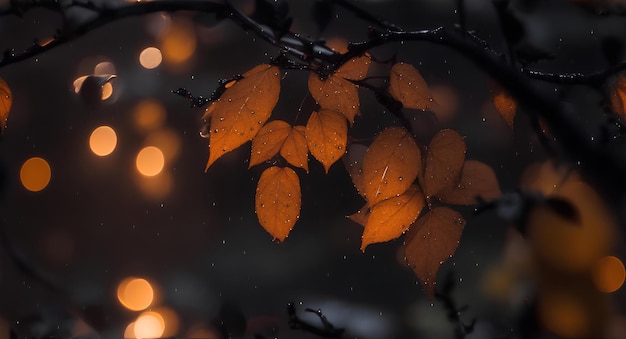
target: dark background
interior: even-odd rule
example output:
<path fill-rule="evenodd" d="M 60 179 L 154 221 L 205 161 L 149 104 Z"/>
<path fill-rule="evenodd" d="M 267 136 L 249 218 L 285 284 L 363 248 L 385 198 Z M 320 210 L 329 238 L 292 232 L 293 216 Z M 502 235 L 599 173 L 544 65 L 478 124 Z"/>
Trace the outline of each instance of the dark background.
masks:
<path fill-rule="evenodd" d="M 68 292 L 66 296 L 50 290 L 19 272 L 5 252 L 0 258 L 0 317 L 10 326 L 33 332 L 32 322 L 54 327 L 73 308 L 99 309 L 93 317 L 102 323 L 105 337 L 119 337 L 138 313 L 127 311 L 116 301 L 116 287 L 126 276 L 145 276 L 158 290 L 157 304 L 173 310 L 181 321 L 176 336 L 188 336 L 193 328 L 209 328 L 223 304 L 234 305 L 252 321 L 278 326 L 278 337 L 304 338 L 307 334 L 287 331 L 286 303 L 293 301 L 300 307 L 320 308 L 335 325 L 347 328 L 353 338 L 446 338 L 454 332 L 441 304 L 427 299 L 412 271 L 401 263 L 401 240 L 369 246 L 365 253 L 359 252 L 361 227 L 345 218 L 363 205 L 340 161 L 325 175 L 322 166 L 311 158 L 309 175 L 299 169 L 303 196 L 301 217 L 284 244 L 275 243 L 258 223 L 254 211 L 254 190 L 264 164 L 248 170 L 249 143 L 222 158 L 204 174 L 208 154 L 207 141 L 199 136 L 201 110 L 189 108 L 188 102 L 170 92 L 183 86 L 196 95 L 207 95 L 217 87 L 217 80 L 239 74 L 277 54 L 277 50 L 229 21 L 217 22 L 212 16 L 183 13 L 155 14 L 113 22 L 62 47 L 0 70 L 13 92 L 14 103 L 0 149 L 7 173 L 7 188 L 0 207 L 0 217 L 12 241 L 32 265 L 44 271 Z M 398 43 L 372 51 L 382 59 L 398 53 L 398 59 L 415 65 L 432 87 L 448 89 L 455 101 L 452 118 L 437 124 L 429 112 L 406 111 L 426 142 L 439 128 L 454 128 L 467 137 L 468 157 L 489 163 L 496 171 L 503 190 L 514 189 L 526 164 L 544 157 L 524 115 L 518 115 L 515 131 L 509 129 L 490 104 L 487 77 L 461 56 L 444 47 L 423 43 Z M 441 267 L 440 280 L 453 273 L 455 301 L 470 306 L 461 318 L 480 320 L 473 337 L 499 337 L 516 332 L 515 306 L 489 299 L 484 278 L 501 259 L 509 225 L 488 213 L 474 216 L 472 207 L 460 209 L 468 221 L 455 256 Z M 624 38 L 624 20 L 618 17 L 597 18 L 563 1 L 544 1 L 535 12 L 519 13 L 528 23 L 528 42 L 553 51 L 556 59 L 538 64 L 535 69 L 558 72 L 592 72 L 608 66 L 599 51 L 605 36 Z M 142 180 L 134 168 L 135 154 L 149 142 L 149 133 L 134 128 L 133 109 L 144 98 L 156 98 L 165 108 L 168 116 L 161 130 L 168 130 L 179 144 L 177 155 L 165 164 L 173 188 L 163 197 L 142 191 Z M 455 0 L 354 1 L 354 3 L 406 29 L 425 29 L 456 24 Z M 197 45 L 194 55 L 182 64 L 163 63 L 151 71 L 139 66 L 138 55 L 146 46 L 160 46 L 154 23 L 165 18 L 194 22 Z M 63 24 L 60 18 L 47 10 L 33 10 L 22 18 L 0 17 L 0 48 L 26 49 L 34 40 L 47 37 Z M 330 26 L 320 35 L 310 16 L 313 1 L 291 1 L 292 30 L 316 37 L 361 41 L 367 38 L 367 24 L 339 7 Z M 73 91 L 73 80 L 88 73 L 102 60 L 115 64 L 114 97 L 95 108 L 87 107 Z M 496 49 L 504 49 L 496 15 L 489 0 L 467 1 L 467 25 Z M 362 118 L 357 118 L 355 134 L 364 138 L 396 120 L 365 90 L 360 90 Z M 18 178 L 21 164 L 32 156 L 44 157 L 52 167 L 52 180 L 42 192 L 25 191 Z M 288 116 L 296 113 L 307 92 L 305 72 L 287 71 L 276 113 Z M 96 157 L 87 146 L 90 132 L 99 125 L 113 126 L 119 136 L 116 150 L 108 157 Z M 563 99 L 600 110 L 597 96 L 578 93 L 575 87 Z M 240 1 L 241 7 L 251 9 L 250 1 Z M 548 84 L 545 90 L 562 90 Z"/>

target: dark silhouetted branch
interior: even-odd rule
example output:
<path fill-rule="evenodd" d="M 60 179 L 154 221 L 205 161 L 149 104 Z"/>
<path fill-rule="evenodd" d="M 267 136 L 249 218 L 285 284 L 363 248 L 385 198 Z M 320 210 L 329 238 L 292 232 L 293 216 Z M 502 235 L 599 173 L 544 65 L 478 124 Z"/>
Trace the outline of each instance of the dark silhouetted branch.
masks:
<path fill-rule="evenodd" d="M 291 329 L 300 330 L 311 333 L 324 338 L 341 338 L 345 331 L 345 329 L 335 327 L 323 314 L 321 310 L 305 309 L 306 312 L 310 312 L 316 314 L 319 318 L 323 326 L 321 327 L 313 325 L 299 318 L 296 312 L 295 306 L 293 302 L 289 302 L 288 305 L 287 310 L 289 318 L 289 325 Z"/>

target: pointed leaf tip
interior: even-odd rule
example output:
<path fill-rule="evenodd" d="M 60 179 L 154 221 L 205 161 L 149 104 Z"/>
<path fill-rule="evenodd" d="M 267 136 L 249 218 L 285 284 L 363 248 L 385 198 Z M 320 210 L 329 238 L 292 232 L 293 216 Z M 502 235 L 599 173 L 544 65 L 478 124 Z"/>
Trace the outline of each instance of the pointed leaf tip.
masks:
<path fill-rule="evenodd" d="M 280 152 L 281 156 L 290 164 L 296 167 L 303 168 L 307 173 L 309 172 L 308 163 L 308 157 L 309 151 L 306 138 L 306 126 L 293 126 L 284 142 Z"/>
<path fill-rule="evenodd" d="M 365 251 L 366 247 L 370 244 L 389 241 L 397 238 L 403 234 L 418 217 L 425 204 L 424 196 L 417 186 L 413 185 L 404 193 L 396 197 L 393 197 L 378 203 L 371 208 L 371 212 L 368 217 L 362 237 L 361 251 Z"/>
<path fill-rule="evenodd" d="M 280 71 L 278 67 L 264 64 L 256 67 L 245 73 L 241 79 L 225 90 L 219 99 L 210 106 L 204 116 L 211 118 L 209 134 L 209 158 L 206 168 L 208 169 L 217 159 L 255 137 L 267 120 L 278 101 L 280 90 Z"/>
<path fill-rule="evenodd" d="M 249 168 L 268 160 L 278 153 L 291 130 L 291 126 L 287 122 L 280 120 L 275 120 L 266 124 L 262 127 L 257 135 L 253 138 L 251 148 L 251 154 Z"/>
<path fill-rule="evenodd" d="M 424 286 L 426 293 L 430 299 L 434 298 L 436 279 L 437 273 L 441 265 L 454 254 L 458 246 L 465 223 L 465 221 L 460 213 L 448 207 L 436 207 L 425 215 L 418 219 L 407 234 L 405 242 L 405 258 L 407 263 L 412 269 Z"/>
<path fill-rule="evenodd" d="M 287 167 L 282 168 L 274 166 L 264 170 L 257 185 L 255 200 L 255 209 L 259 222 L 265 230 L 269 233 L 276 239 L 283 242 L 288 235 L 298 219 L 300 214 L 301 200 L 301 192 L 299 179 L 296 173 L 291 168 Z"/>
<path fill-rule="evenodd" d="M 306 137 L 308 148 L 311 153 L 324 167 L 327 174 L 332 165 L 342 157 L 345 151 L 347 143 L 347 130 L 348 130 L 346 118 L 338 112 L 326 109 L 322 109 L 318 112 L 313 112 L 310 116 L 306 126 Z"/>

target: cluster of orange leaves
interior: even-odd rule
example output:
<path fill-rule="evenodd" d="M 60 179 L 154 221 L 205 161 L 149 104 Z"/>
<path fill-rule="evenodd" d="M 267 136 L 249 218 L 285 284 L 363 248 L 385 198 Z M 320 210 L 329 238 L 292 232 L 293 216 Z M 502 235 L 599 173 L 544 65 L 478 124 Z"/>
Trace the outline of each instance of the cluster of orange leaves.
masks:
<path fill-rule="evenodd" d="M 362 161 L 358 156 L 351 159 L 348 168 L 355 186 L 366 201 L 365 207 L 349 217 L 364 227 L 361 249 L 365 250 L 368 245 L 398 238 L 408 230 L 404 243 L 405 259 L 423 283 L 428 295 L 433 296 L 437 272 L 441 264 L 453 255 L 458 245 L 465 223 L 461 214 L 447 205 L 469 205 L 477 203 L 477 197 L 493 199 L 501 195 L 495 174 L 490 167 L 479 161 L 465 159 L 466 146 L 463 137 L 453 130 L 443 130 L 435 135 L 426 149 L 425 156 L 408 131 L 400 127 L 390 127 L 379 134 L 363 154 Z M 420 217 L 422 211 L 428 205 L 429 212 Z"/>
<path fill-rule="evenodd" d="M 494 172 L 486 165 L 477 161 L 465 161 L 466 148 L 463 137 L 453 130 L 441 130 L 426 148 L 419 146 L 410 132 L 401 127 L 389 127 L 376 136 L 370 146 L 350 145 L 366 149 L 361 158 L 349 163 L 348 169 L 356 189 L 366 201 L 366 205 L 350 218 L 364 226 L 361 251 L 371 244 L 395 239 L 411 228 L 406 239 L 406 258 L 432 297 L 434 290 L 435 277 L 441 263 L 453 254 L 458 244 L 465 222 L 462 216 L 444 204 L 467 205 L 477 203 L 476 198 L 493 199 L 501 194 Z M 311 71 L 308 81 L 308 89 L 320 108 L 311 113 L 305 126 L 294 126 L 283 120 L 268 121 L 279 98 L 282 71 L 276 66 L 265 64 L 254 67 L 238 80 L 228 83 L 223 94 L 208 107 L 202 119 L 209 124 L 209 157 L 206 170 L 223 155 L 252 139 L 250 167 L 263 163 L 279 155 L 290 165 L 308 172 L 309 153 L 322 164 L 326 172 L 345 154 L 348 143 L 348 130 L 360 112 L 358 85 L 354 82 L 365 79 L 372 61 L 367 55 L 351 59 L 330 75 L 323 77 Z M 291 167 L 270 166 L 261 173 L 255 196 L 255 209 L 260 225 L 278 241 L 284 241 L 300 216 L 301 192 L 298 175 Z M 426 110 L 433 101 L 426 83 L 416 68 L 408 64 L 398 63 L 391 67 L 389 78 L 389 94 L 405 108 Z M 426 205 L 431 211 L 417 219 Z"/>

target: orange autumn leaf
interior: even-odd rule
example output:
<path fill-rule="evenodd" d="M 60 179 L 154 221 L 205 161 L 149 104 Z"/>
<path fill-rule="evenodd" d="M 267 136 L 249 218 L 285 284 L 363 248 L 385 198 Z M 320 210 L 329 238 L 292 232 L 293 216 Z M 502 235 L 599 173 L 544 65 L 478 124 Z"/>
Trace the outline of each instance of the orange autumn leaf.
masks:
<path fill-rule="evenodd" d="M 370 207 L 369 203 L 365 202 L 367 203 L 360 209 L 356 212 L 348 216 L 349 219 L 364 227 L 366 227 L 370 214 L 371 214 Z"/>
<path fill-rule="evenodd" d="M 454 253 L 458 245 L 465 223 L 463 217 L 456 211 L 447 207 L 434 207 L 430 212 L 418 219 L 416 223 L 412 226 L 407 234 L 405 242 L 405 259 L 414 272 L 423 284 L 427 294 L 431 299 L 434 297 L 436 281 L 436 276 L 441 264 L 451 257 Z"/>
<path fill-rule="evenodd" d="M 349 60 L 340 67 L 337 70 L 333 75 L 339 76 L 345 79 L 354 80 L 361 80 L 365 78 L 368 72 L 371 63 L 371 59 L 367 56 L 359 56 L 361 57 L 356 57 Z"/>
<path fill-rule="evenodd" d="M 12 96 L 11 91 L 8 85 L 4 79 L 0 78 L 0 132 L 3 132 L 6 127 L 9 114 L 12 104 Z"/>
<path fill-rule="evenodd" d="M 478 203 L 477 196 L 487 201 L 500 197 L 501 193 L 496 176 L 492 168 L 482 162 L 474 160 L 467 160 L 464 164 L 458 184 L 447 188 L 441 191 L 437 196 L 442 202 L 460 205 L 469 205 Z"/>
<path fill-rule="evenodd" d="M 517 103 L 514 98 L 498 86 L 497 88 L 493 90 L 492 101 L 496 110 L 509 126 L 513 129 L 514 123 L 514 119 L 516 114 L 517 108 Z"/>
<path fill-rule="evenodd" d="M 406 192 L 396 197 L 393 197 L 378 203 L 371 208 L 371 212 L 367 220 L 364 231 L 362 236 L 361 251 L 364 251 L 369 244 L 389 241 L 397 238 L 402 235 L 417 218 L 425 205 L 425 200 L 423 194 L 416 185 L 412 185 Z"/>
<path fill-rule="evenodd" d="M 293 126 L 289 132 L 280 150 L 281 156 L 290 164 L 296 167 L 303 168 L 308 174 L 308 154 L 309 152 L 306 137 L 306 126 Z"/>
<path fill-rule="evenodd" d="M 221 97 L 208 108 L 205 117 L 211 117 L 209 143 L 210 155 L 207 163 L 206 170 L 221 156 L 235 149 L 256 136 L 262 126 L 268 119 L 279 98 L 280 88 L 280 72 L 278 67 L 264 64 L 257 66 L 244 74 L 242 78 L 225 90 Z"/>
<path fill-rule="evenodd" d="M 346 154 L 343 157 L 344 164 L 350 176 L 354 186 L 359 194 L 365 198 L 365 184 L 363 174 L 363 160 L 368 148 L 367 146 L 360 144 L 352 144 L 348 146 Z"/>
<path fill-rule="evenodd" d="M 344 153 L 347 142 L 347 123 L 345 117 L 338 112 L 326 109 L 322 109 L 318 112 L 313 112 L 308 120 L 305 133 L 309 151 L 324 167 L 327 174 L 332 164 L 341 158 Z"/>
<path fill-rule="evenodd" d="M 249 167 L 253 166 L 268 160 L 278 153 L 291 130 L 291 126 L 287 122 L 280 120 L 274 120 L 263 126 L 252 141 L 250 162 Z"/>
<path fill-rule="evenodd" d="M 413 109 L 426 110 L 430 109 L 434 101 L 426 82 L 416 68 L 409 64 L 401 63 L 396 63 L 391 69 L 390 75 L 389 90 L 392 97 L 402 103 L 403 107 Z"/>
<path fill-rule="evenodd" d="M 263 228 L 276 239 L 282 242 L 286 238 L 298 219 L 300 214 L 301 200 L 301 192 L 299 179 L 295 171 L 288 167 L 281 168 L 274 166 L 264 170 L 259 180 L 256 191 L 255 200 L 255 210 L 259 221 Z"/>
<path fill-rule="evenodd" d="M 414 140 L 412 135 L 405 129 L 400 127 L 391 127 L 386 129 L 376 137 L 368 149 L 363 160 L 363 169 L 365 189 L 365 195 L 372 206 L 378 202 L 403 193 L 408 189 L 421 171 L 421 153 L 419 148 Z"/>
<path fill-rule="evenodd" d="M 466 151 L 466 146 L 463 137 L 453 130 L 445 129 L 438 132 L 431 141 L 427 151 L 423 181 L 424 191 L 427 198 L 437 195 L 442 189 L 451 187 L 457 183 L 462 169 Z"/>
<path fill-rule="evenodd" d="M 617 79 L 610 91 L 610 95 L 609 95 L 611 110 L 618 115 L 622 120 L 626 120 L 626 76 L 620 75 Z"/>
<path fill-rule="evenodd" d="M 329 109 L 339 112 L 345 116 L 352 125 L 355 117 L 360 114 L 359 110 L 360 106 L 358 91 L 358 87 L 349 80 L 362 80 L 367 73 L 371 60 L 366 57 L 358 57 L 348 61 L 333 74 L 329 75 L 326 79 L 322 80 L 317 74 L 311 71 L 308 82 L 308 87 L 312 96 L 321 107 L 323 109 Z"/>

